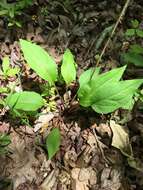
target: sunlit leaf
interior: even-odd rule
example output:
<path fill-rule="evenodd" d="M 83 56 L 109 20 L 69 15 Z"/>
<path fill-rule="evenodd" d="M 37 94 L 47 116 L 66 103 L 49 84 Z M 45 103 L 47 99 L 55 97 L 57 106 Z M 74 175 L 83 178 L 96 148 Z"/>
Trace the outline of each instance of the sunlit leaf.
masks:
<path fill-rule="evenodd" d="M 80 87 L 87 83 L 88 83 L 92 76 L 93 77 L 94 77 L 95 79 L 96 75 L 97 77 L 100 71 L 100 68 L 96 68 L 95 71 L 94 70 L 94 68 L 91 68 L 85 71 L 81 74 L 79 79 Z M 94 72 L 94 74 L 92 73 Z"/>
<path fill-rule="evenodd" d="M 11 77 L 14 76 L 19 73 L 20 69 L 18 68 L 12 68 L 7 71 L 7 75 Z"/>
<path fill-rule="evenodd" d="M 74 58 L 70 50 L 68 49 L 67 49 L 64 54 L 63 57 L 61 68 L 61 73 L 67 85 L 68 85 L 76 79 L 76 68 Z"/>
<path fill-rule="evenodd" d="M 108 113 L 112 112 L 118 108 L 131 109 L 133 104 L 133 96 L 135 92 L 143 82 L 143 80 L 142 79 L 119 81 L 125 69 L 125 67 L 120 67 L 122 68 L 114 69 L 112 70 L 103 74 L 99 75 L 88 82 L 81 86 L 78 92 L 79 101 L 82 106 L 87 107 L 91 106 L 94 110 L 95 111 L 99 113 Z"/>
<path fill-rule="evenodd" d="M 57 66 L 53 58 L 42 48 L 40 46 L 22 39 L 20 41 L 21 48 L 23 52 L 25 60 L 26 60 L 29 65 L 39 76 L 45 80 L 46 80 L 51 83 L 54 83 L 57 79 Z"/>
<path fill-rule="evenodd" d="M 44 102 L 42 98 L 39 94 L 35 92 L 24 91 L 22 92 L 18 92 L 11 95 L 11 94 L 7 97 L 6 101 L 8 106 L 12 109 L 27 111 L 35 111 L 40 108 L 44 105 Z"/>
<path fill-rule="evenodd" d="M 10 66 L 9 57 L 4 57 L 3 60 L 2 65 L 3 73 L 6 74 L 9 69 Z"/>
<path fill-rule="evenodd" d="M 49 160 L 50 159 L 54 156 L 59 149 L 60 143 L 60 138 L 61 140 L 60 133 L 60 132 L 58 128 L 54 128 L 47 137 L 46 140 L 46 148 L 48 151 Z"/>

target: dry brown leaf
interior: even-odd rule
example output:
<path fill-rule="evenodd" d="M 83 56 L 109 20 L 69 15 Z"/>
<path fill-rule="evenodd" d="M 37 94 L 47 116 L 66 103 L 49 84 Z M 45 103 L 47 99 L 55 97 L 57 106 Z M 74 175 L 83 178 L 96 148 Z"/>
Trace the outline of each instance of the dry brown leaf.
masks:
<path fill-rule="evenodd" d="M 112 146 L 118 149 L 125 155 L 128 157 L 133 156 L 131 145 L 130 145 L 128 133 L 126 132 L 124 127 L 120 125 L 115 123 L 115 121 L 111 120 L 110 122 L 110 126 L 112 130 L 113 134 L 112 141 Z"/>
<path fill-rule="evenodd" d="M 53 189 L 57 184 L 57 177 L 59 173 L 59 172 L 58 168 L 57 170 L 54 170 L 49 174 L 41 185 L 41 189 L 44 190 L 53 190 Z"/>
<path fill-rule="evenodd" d="M 101 187 L 104 189 L 117 190 L 121 189 L 121 173 L 120 169 L 104 168 L 101 175 Z"/>
<path fill-rule="evenodd" d="M 83 179 L 86 179 L 84 181 L 80 181 L 79 178 L 80 170 L 82 169 L 78 168 L 74 168 L 71 172 L 72 182 L 72 190 L 89 190 L 88 184 L 89 186 L 89 184 L 87 176 Z"/>
<path fill-rule="evenodd" d="M 54 118 L 55 114 L 56 113 L 51 112 L 45 113 L 47 111 L 45 111 L 41 114 L 43 115 L 40 115 L 38 119 L 35 121 L 34 132 L 36 132 L 45 126 L 45 125 L 48 126 L 48 123 Z"/>

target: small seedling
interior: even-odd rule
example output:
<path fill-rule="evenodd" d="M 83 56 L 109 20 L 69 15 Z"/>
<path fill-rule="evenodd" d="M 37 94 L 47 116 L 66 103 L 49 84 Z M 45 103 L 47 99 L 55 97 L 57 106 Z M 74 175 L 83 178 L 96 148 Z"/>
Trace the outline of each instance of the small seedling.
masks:
<path fill-rule="evenodd" d="M 5 154 L 7 152 L 7 148 L 6 147 L 11 143 L 10 136 L 6 134 L 2 133 L 0 133 L 0 155 L 3 154 Z"/>
<path fill-rule="evenodd" d="M 138 20 L 136 19 L 134 20 L 132 20 L 131 23 L 131 27 L 129 30 L 128 28 L 125 34 L 126 36 L 131 37 L 136 36 L 134 37 L 139 37 L 143 38 L 143 29 L 140 29 L 140 24 Z"/>
<path fill-rule="evenodd" d="M 128 63 L 131 64 L 129 63 L 136 65 L 134 66 L 143 67 L 143 47 L 139 46 L 141 45 L 135 44 L 133 45 L 131 45 L 128 51 L 128 52 L 122 54 L 122 55 L 124 62 L 128 64 Z"/>
<path fill-rule="evenodd" d="M 17 74 L 18 74 L 20 69 L 17 67 L 13 68 L 10 66 L 10 62 L 8 57 L 4 57 L 2 64 L 2 69 L 0 71 L 0 75 L 1 75 L 5 78 L 3 79 L 7 79 L 9 77 L 13 77 Z"/>
<path fill-rule="evenodd" d="M 33 0 L 19 0 L 18 2 L 16 1 L 17 2 L 8 3 L 7 0 L 1 0 L 0 5 L 0 15 L 1 17 L 5 17 L 7 19 L 8 23 L 8 25 L 9 27 L 14 26 L 21 27 L 21 22 L 16 19 L 16 17 L 21 15 L 23 14 L 23 10 L 29 6 L 33 4 Z"/>

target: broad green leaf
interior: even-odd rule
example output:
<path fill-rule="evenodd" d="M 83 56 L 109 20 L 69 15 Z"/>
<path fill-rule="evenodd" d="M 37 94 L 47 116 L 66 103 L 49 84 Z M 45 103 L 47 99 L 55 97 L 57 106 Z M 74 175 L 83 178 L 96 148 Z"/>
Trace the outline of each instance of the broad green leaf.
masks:
<path fill-rule="evenodd" d="M 127 29 L 125 33 L 126 36 L 134 36 L 135 35 L 135 31 L 137 30 L 133 29 Z"/>
<path fill-rule="evenodd" d="M 95 111 L 99 113 L 109 113 L 119 108 L 129 109 L 132 107 L 133 103 L 133 96 L 135 92 L 143 82 L 143 80 L 141 79 L 134 80 L 120 81 L 119 80 L 124 71 L 125 67 L 122 67 L 118 69 L 114 69 L 106 73 L 99 75 L 94 79 L 96 80 L 91 80 L 79 89 L 78 94 L 79 100 L 81 105 L 85 107 L 87 107 L 91 106 L 94 110 Z M 114 72 L 116 71 L 120 71 L 120 75 L 119 72 Z M 121 72 L 122 69 L 122 74 Z"/>
<path fill-rule="evenodd" d="M 78 91 L 78 95 L 80 100 L 80 104 L 85 107 L 91 106 L 92 102 L 92 100 L 91 95 L 92 97 L 91 90 L 93 94 L 96 93 L 98 88 L 100 89 L 102 85 L 103 88 L 109 84 L 107 83 L 111 84 L 112 82 L 116 82 L 120 80 L 125 70 L 126 66 L 124 66 L 120 68 L 113 69 L 107 73 L 102 73 L 104 74 L 98 75 L 96 73 L 95 77 L 91 78 L 93 79 L 91 80 L 86 83 L 83 84 L 85 85 L 82 85 L 83 81 L 80 85 L 80 87 Z M 88 94 L 89 92 L 89 95 L 84 95 L 87 94 Z M 96 87 L 93 86 L 97 85 L 96 86 Z"/>
<path fill-rule="evenodd" d="M 97 92 L 95 97 L 93 98 L 96 99 L 94 104 L 91 106 L 94 110 L 95 111 L 99 113 L 109 113 L 114 111 L 119 108 L 127 109 L 131 109 L 133 105 L 133 96 L 135 92 L 138 88 L 143 82 L 143 80 L 139 79 L 135 79 L 137 80 L 130 80 L 124 81 L 108 84 L 109 85 L 105 87 L 105 90 L 102 88 Z"/>
<path fill-rule="evenodd" d="M 8 14 L 8 10 L 1 10 L 0 12 L 0 16 L 7 15 Z"/>
<path fill-rule="evenodd" d="M 9 57 L 4 57 L 3 60 L 2 65 L 2 69 L 5 76 L 10 67 Z"/>
<path fill-rule="evenodd" d="M 45 80 L 46 80 L 51 83 L 54 83 L 57 79 L 57 66 L 55 62 L 51 56 L 43 49 L 40 46 L 22 39 L 20 41 L 21 48 L 23 52 L 25 60 L 26 60 L 29 65 L 39 76 Z"/>
<path fill-rule="evenodd" d="M 143 47 L 139 46 L 141 45 L 135 44 L 133 45 L 131 45 L 130 48 L 130 52 L 139 54 L 143 54 Z"/>
<path fill-rule="evenodd" d="M 62 76 L 64 79 L 67 85 L 68 85 L 76 79 L 76 68 L 74 58 L 70 50 L 68 49 L 66 49 L 65 54 L 64 52 L 61 68 L 61 72 Z"/>
<path fill-rule="evenodd" d="M 92 78 L 98 76 L 99 72 L 100 72 L 100 68 L 96 68 L 95 71 L 94 70 L 94 68 L 91 68 L 83 72 L 80 76 L 79 81 L 80 87 L 87 83 L 88 83 L 91 78 L 92 75 Z M 94 74 L 92 73 L 94 72 Z"/>
<path fill-rule="evenodd" d="M 137 36 L 141 37 L 142 39 L 143 37 L 143 30 L 139 29 L 136 29 L 136 32 Z"/>
<path fill-rule="evenodd" d="M 47 137 L 46 140 L 46 148 L 48 152 L 49 159 L 51 159 L 56 153 L 59 149 L 60 145 L 61 135 L 60 137 L 60 132 L 58 128 L 54 128 Z"/>
<path fill-rule="evenodd" d="M 11 143 L 10 136 L 6 134 L 2 133 L 0 133 L 0 146 L 6 146 L 10 144 Z"/>
<path fill-rule="evenodd" d="M 139 54 L 131 52 L 129 52 L 124 54 L 123 55 L 124 61 L 127 63 L 131 63 L 135 65 L 135 66 L 139 66 L 142 67 L 143 65 L 143 56 Z"/>
<path fill-rule="evenodd" d="M 11 94 L 7 97 L 6 102 L 7 104 L 10 108 L 11 109 L 27 111 L 35 111 L 40 108 L 44 105 L 44 102 L 42 98 L 39 94 L 35 92 L 24 91 L 22 92 L 15 93 L 11 95 Z"/>

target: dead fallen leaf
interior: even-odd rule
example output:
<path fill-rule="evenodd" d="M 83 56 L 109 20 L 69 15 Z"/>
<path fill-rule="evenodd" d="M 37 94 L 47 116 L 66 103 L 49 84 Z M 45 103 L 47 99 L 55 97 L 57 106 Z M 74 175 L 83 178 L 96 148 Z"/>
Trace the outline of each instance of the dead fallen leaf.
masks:
<path fill-rule="evenodd" d="M 60 173 L 59 178 L 60 185 L 62 190 L 69 190 L 70 189 L 71 179 L 70 174 L 68 173 L 64 170 L 63 169 Z"/>
<path fill-rule="evenodd" d="M 87 167 L 89 168 L 75 168 L 71 171 L 72 183 L 72 190 L 89 190 L 90 186 L 92 186 L 96 184 L 97 182 L 97 177 L 96 173 L 93 169 L 92 167 Z"/>
<path fill-rule="evenodd" d="M 67 168 L 70 166 L 71 167 L 75 167 L 76 165 L 77 157 L 78 157 L 74 149 L 73 147 L 73 149 L 66 152 L 64 156 L 64 161 L 66 169 Z"/>
<path fill-rule="evenodd" d="M 102 188 L 100 189 L 104 189 L 117 190 L 121 189 L 121 173 L 120 169 L 104 168 L 101 175 L 101 186 Z"/>
<path fill-rule="evenodd" d="M 89 177 L 88 179 L 89 176 L 85 176 L 84 178 L 85 180 L 84 181 L 80 181 L 79 178 L 80 170 L 82 169 L 78 168 L 74 168 L 71 172 L 72 182 L 72 190 L 89 190 L 89 186 L 88 188 L 89 183 L 88 181 Z"/>
<path fill-rule="evenodd" d="M 113 134 L 112 141 L 112 146 L 120 150 L 124 155 L 128 157 L 132 157 L 133 155 L 132 148 L 129 141 L 129 137 L 127 132 L 126 132 L 124 127 L 120 125 L 115 123 L 115 121 L 111 120 L 110 122 L 110 126 L 112 130 Z"/>
<path fill-rule="evenodd" d="M 41 189 L 44 190 L 53 190 L 53 187 L 57 185 L 57 178 L 59 174 L 59 170 L 58 169 L 56 170 L 51 171 L 51 173 L 49 174 L 41 185 Z"/>
<path fill-rule="evenodd" d="M 38 119 L 35 121 L 34 132 L 36 132 L 42 128 L 46 125 L 48 127 L 49 120 L 50 122 L 54 117 L 55 116 L 54 112 L 52 112 L 44 113 L 47 111 L 45 111 L 41 114 L 43 115 L 40 115 Z"/>

